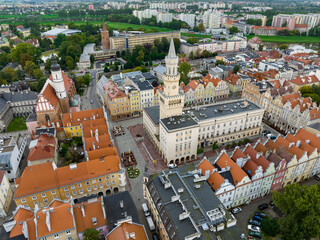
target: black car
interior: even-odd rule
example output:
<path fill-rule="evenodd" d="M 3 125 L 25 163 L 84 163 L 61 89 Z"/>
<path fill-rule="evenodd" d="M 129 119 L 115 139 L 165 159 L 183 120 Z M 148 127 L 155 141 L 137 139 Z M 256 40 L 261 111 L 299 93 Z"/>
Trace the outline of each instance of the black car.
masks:
<path fill-rule="evenodd" d="M 254 225 L 260 227 L 261 226 L 261 222 L 258 221 L 254 219 L 250 219 L 248 222 L 249 224 Z"/>
<path fill-rule="evenodd" d="M 257 216 L 262 218 L 266 217 L 266 214 L 262 212 L 255 212 L 254 216 Z"/>
<path fill-rule="evenodd" d="M 157 233 L 153 233 L 152 236 L 153 240 L 159 240 L 158 234 Z"/>
<path fill-rule="evenodd" d="M 320 176 L 318 175 L 316 175 L 315 178 L 317 181 L 320 181 Z"/>
<path fill-rule="evenodd" d="M 259 205 L 258 208 L 260 210 L 264 210 L 268 208 L 268 204 L 266 203 Z"/>

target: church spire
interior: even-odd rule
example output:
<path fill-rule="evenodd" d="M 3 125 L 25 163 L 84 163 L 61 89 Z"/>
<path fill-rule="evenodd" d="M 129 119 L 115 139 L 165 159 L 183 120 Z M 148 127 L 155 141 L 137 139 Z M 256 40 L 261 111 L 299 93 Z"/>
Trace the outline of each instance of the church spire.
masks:
<path fill-rule="evenodd" d="M 174 43 L 173 38 L 171 38 L 170 46 L 168 56 L 169 58 L 173 58 L 178 57 L 176 55 Z"/>
<path fill-rule="evenodd" d="M 102 31 L 107 31 L 104 19 L 103 21 L 103 26 Z"/>

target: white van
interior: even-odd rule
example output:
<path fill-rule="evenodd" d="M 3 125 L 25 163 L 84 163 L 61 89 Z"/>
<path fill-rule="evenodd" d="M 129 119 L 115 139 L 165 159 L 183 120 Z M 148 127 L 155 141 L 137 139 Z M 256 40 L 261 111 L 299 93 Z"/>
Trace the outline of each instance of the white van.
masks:
<path fill-rule="evenodd" d="M 149 210 L 146 203 L 143 203 L 142 206 L 142 208 L 144 212 L 146 217 L 148 217 L 150 214 Z"/>

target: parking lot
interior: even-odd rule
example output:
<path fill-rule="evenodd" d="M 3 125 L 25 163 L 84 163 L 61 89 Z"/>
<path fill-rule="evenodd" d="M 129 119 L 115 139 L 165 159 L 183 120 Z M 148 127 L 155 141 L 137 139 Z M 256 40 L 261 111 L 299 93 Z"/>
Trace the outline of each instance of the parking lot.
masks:
<path fill-rule="evenodd" d="M 272 199 L 272 194 L 263 197 L 252 201 L 249 205 L 245 205 L 241 206 L 242 210 L 243 211 L 234 215 L 237 219 L 237 223 L 240 228 L 244 233 L 248 233 L 247 227 L 248 223 L 248 220 L 254 215 L 255 211 L 259 211 L 258 206 L 264 203 L 265 203 L 269 204 Z M 276 206 L 271 206 L 269 205 L 268 209 L 264 210 L 263 212 L 268 216 L 271 218 L 279 218 L 279 214 L 278 216 L 279 211 Z M 311 178 L 307 181 L 300 183 L 300 185 L 306 185 L 311 186 L 309 185 L 319 184 L 320 182 L 318 181 L 313 177 L 314 178 Z"/>

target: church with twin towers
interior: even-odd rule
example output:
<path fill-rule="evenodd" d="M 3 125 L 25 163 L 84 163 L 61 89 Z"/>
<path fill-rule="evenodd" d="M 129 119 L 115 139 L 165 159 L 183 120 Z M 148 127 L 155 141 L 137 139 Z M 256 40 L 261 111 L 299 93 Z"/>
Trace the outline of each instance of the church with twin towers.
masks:
<path fill-rule="evenodd" d="M 262 132 L 262 118 L 265 111 L 257 105 L 244 99 L 239 99 L 208 105 L 196 106 L 192 108 L 184 109 L 185 101 L 185 96 L 179 92 L 179 85 L 180 75 L 178 71 L 179 58 L 176 54 L 173 38 L 171 40 L 169 52 L 165 59 L 166 69 L 163 78 L 164 90 L 159 92 L 159 105 L 144 108 L 143 113 L 143 126 L 145 131 L 167 165 L 172 164 L 178 164 L 188 162 L 197 158 L 197 149 L 200 148 L 212 147 L 213 144 L 222 144 L 254 136 Z M 215 81 L 214 76 L 209 79 Z"/>

